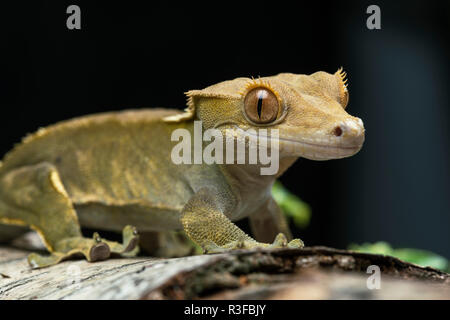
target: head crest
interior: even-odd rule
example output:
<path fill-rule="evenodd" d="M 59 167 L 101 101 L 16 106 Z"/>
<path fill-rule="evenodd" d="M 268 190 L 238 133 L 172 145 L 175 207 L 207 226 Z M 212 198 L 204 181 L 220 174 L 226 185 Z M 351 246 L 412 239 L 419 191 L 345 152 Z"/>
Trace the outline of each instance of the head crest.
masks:
<path fill-rule="evenodd" d="M 340 101 L 341 105 L 345 108 L 347 106 L 349 98 L 348 86 L 348 82 L 347 73 L 341 68 L 343 67 L 339 68 L 335 74 L 338 79 L 339 83 L 340 97 Z"/>

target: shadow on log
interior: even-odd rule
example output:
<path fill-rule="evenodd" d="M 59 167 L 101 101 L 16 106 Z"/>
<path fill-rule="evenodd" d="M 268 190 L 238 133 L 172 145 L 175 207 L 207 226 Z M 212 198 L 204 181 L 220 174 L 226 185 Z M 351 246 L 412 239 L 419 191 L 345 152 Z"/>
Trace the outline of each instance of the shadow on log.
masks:
<path fill-rule="evenodd" d="M 2 246 L 0 250 L 0 299 L 450 299 L 450 279 L 449 274 L 427 267 L 421 267 L 387 256 L 360 253 L 323 247 L 310 247 L 301 249 L 253 250 L 235 251 L 223 254 L 194 256 L 174 259 L 161 259 L 141 257 L 130 259 L 115 259 L 93 263 L 80 260 L 67 261 L 53 267 L 36 270 L 31 270 L 26 261 L 27 249 Z M 369 289 L 367 268 L 372 265 L 378 266 L 381 272 L 380 289 Z"/>

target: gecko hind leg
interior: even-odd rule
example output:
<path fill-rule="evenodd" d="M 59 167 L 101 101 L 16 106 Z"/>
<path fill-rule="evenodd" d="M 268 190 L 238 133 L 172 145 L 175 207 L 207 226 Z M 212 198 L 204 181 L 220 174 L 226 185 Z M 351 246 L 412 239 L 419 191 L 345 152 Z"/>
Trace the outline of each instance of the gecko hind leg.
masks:
<path fill-rule="evenodd" d="M 124 227 L 124 243 L 120 244 L 103 240 L 96 233 L 93 238 L 83 237 L 76 212 L 70 199 L 61 181 L 56 167 L 46 161 L 33 165 L 20 167 L 10 171 L 0 178 L 0 223 L 16 224 L 30 227 L 38 232 L 51 254 L 50 256 L 42 256 L 35 253 L 30 254 L 28 261 L 33 268 L 45 267 L 75 256 L 83 256 L 90 262 L 108 259 L 112 254 L 124 254 L 133 253 L 137 244 L 137 235 L 132 227 Z"/>

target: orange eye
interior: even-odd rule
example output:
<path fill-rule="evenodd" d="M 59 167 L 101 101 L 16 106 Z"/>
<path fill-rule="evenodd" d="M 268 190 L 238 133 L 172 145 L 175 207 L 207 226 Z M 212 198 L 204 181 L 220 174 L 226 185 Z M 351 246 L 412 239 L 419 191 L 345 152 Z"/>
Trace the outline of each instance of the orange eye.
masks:
<path fill-rule="evenodd" d="M 260 88 L 255 88 L 249 91 L 246 96 L 244 102 L 244 108 L 246 114 L 250 120 L 256 123 L 269 123 L 275 120 L 279 111 L 279 102 L 277 98 L 274 93 L 267 89 L 262 87 L 258 87 Z"/>

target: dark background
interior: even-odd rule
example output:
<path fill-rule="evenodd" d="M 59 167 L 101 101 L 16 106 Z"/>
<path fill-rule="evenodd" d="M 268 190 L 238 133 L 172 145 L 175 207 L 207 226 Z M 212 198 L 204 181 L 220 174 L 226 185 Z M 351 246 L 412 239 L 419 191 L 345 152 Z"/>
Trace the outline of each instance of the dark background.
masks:
<path fill-rule="evenodd" d="M 57 121 L 90 113 L 128 108 L 165 107 L 183 108 L 185 104 L 183 92 L 241 76 L 265 76 L 285 72 L 309 74 L 321 70 L 334 73 L 342 65 L 348 73 L 350 84 L 350 113 L 363 119 L 366 129 L 366 142 L 361 152 L 353 157 L 337 161 L 317 162 L 300 159 L 280 180 L 313 207 L 311 226 L 295 232 L 309 245 L 324 245 L 345 248 L 349 243 L 384 240 L 396 247 L 424 248 L 450 258 L 450 194 L 449 111 L 450 1 L 311 1 L 232 3 L 224 1 L 205 4 L 148 1 L 135 2 L 54 1 L 18 1 L 13 5 L 2 4 L 0 8 L 0 155 L 4 154 L 27 133 Z M 366 28 L 366 9 L 371 3 L 381 6 L 382 29 L 371 31 Z M 71 3 L 81 6 L 81 30 L 68 30 L 66 9 Z"/>

